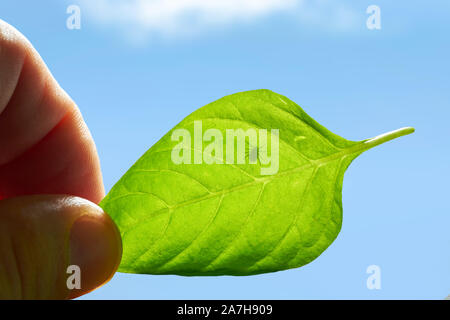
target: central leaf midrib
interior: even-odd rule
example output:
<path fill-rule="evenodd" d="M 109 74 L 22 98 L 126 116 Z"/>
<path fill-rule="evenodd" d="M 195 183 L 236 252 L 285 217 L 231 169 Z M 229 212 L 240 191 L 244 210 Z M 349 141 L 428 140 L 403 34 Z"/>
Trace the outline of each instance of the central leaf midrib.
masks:
<path fill-rule="evenodd" d="M 250 187 L 254 186 L 260 183 L 269 183 L 274 180 L 296 172 L 310 168 L 323 166 L 338 159 L 341 159 L 353 154 L 363 152 L 359 149 L 356 149 L 352 146 L 341 151 L 322 158 L 317 159 L 298 167 L 287 170 L 274 175 L 269 176 L 262 178 L 258 178 L 253 176 L 255 180 L 250 182 L 216 192 L 209 192 L 208 194 L 189 200 L 172 205 L 168 205 L 166 209 L 172 210 L 192 204 L 210 199 L 215 197 L 224 195 Z M 146 170 L 144 169 L 131 169 L 129 173 Z M 159 169 L 150 169 L 157 173 Z M 139 194 L 150 194 L 145 192 L 139 192 Z M 131 196 L 136 193 L 129 193 L 127 196 Z M 177 170 L 169 170 L 171 171 L 179 173 Z M 117 199 L 112 199 L 111 203 Z M 119 198 L 126 197 L 125 195 Z M 164 151 L 170 151 L 169 149 Z"/>

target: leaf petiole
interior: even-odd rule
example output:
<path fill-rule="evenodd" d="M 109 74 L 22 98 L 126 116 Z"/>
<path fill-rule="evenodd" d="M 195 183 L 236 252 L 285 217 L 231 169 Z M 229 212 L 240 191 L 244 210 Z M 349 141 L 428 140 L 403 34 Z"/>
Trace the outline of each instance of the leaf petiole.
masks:
<path fill-rule="evenodd" d="M 370 139 L 364 140 L 362 144 L 355 146 L 361 151 L 365 151 L 374 147 L 395 139 L 402 136 L 408 135 L 415 132 L 415 129 L 411 127 L 405 127 L 386 133 L 382 134 Z"/>

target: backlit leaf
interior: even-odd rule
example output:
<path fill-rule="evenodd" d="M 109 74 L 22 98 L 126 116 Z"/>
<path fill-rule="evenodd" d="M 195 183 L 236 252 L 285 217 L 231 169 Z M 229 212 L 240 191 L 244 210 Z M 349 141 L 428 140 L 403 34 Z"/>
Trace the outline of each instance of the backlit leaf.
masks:
<path fill-rule="evenodd" d="M 342 222 L 342 189 L 344 173 L 351 162 L 364 151 L 382 143 L 413 132 L 413 128 L 404 128 L 372 139 L 356 142 L 347 140 L 332 133 L 312 119 L 297 105 L 285 97 L 268 90 L 257 90 L 227 96 L 195 111 L 169 132 L 139 159 L 112 189 L 101 204 L 119 226 L 123 240 L 123 259 L 119 271 L 134 273 L 196 275 L 249 275 L 300 267 L 314 260 L 334 241 L 340 231 Z M 240 150 L 237 142 L 228 150 L 227 130 L 262 133 L 267 129 L 267 139 L 259 135 L 256 143 L 249 138 L 245 142 L 244 163 L 238 163 Z M 209 132 L 224 136 L 223 146 L 210 153 L 209 161 L 204 152 L 216 139 L 206 141 L 204 134 L 210 129 L 217 129 Z M 180 147 L 180 135 L 189 134 L 192 140 Z M 235 161 L 225 161 L 231 150 L 236 156 Z M 174 161 L 173 154 L 190 160 L 180 164 L 180 159 Z M 272 157 L 270 164 L 267 157 Z"/>

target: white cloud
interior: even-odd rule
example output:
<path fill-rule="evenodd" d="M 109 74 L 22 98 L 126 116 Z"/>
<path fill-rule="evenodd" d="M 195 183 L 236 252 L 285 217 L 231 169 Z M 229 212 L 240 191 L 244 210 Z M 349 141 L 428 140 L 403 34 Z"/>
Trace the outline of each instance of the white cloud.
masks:
<path fill-rule="evenodd" d="M 195 34 L 207 31 L 213 28 L 221 28 L 236 23 L 256 20 L 277 12 L 283 12 L 292 14 L 298 18 L 300 24 L 314 25 L 323 28 L 343 30 L 353 26 L 355 19 L 355 12 L 349 8 L 332 0 L 79 0 L 82 12 L 86 14 L 96 22 L 105 25 L 118 27 L 127 32 L 128 36 L 143 38 L 154 35 L 168 37 L 189 34 Z"/>
<path fill-rule="evenodd" d="M 365 9 L 362 5 L 358 10 L 346 4 L 345 1 L 327 0 L 304 0 L 299 7 L 297 14 L 300 20 L 300 24 L 314 27 L 319 29 L 333 32 L 352 31 L 358 31 L 358 23 L 360 23 L 359 28 L 365 25 Z"/>

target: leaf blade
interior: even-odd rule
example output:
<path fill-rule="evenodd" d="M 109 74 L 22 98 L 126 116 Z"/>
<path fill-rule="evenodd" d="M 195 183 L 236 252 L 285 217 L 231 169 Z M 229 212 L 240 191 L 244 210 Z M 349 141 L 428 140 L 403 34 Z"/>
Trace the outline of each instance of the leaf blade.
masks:
<path fill-rule="evenodd" d="M 349 141 L 332 133 L 307 115 L 300 107 L 285 97 L 267 90 L 257 90 L 228 96 L 199 109 L 184 119 L 151 148 L 120 180 L 100 205 L 109 213 L 119 226 L 124 241 L 124 257 L 119 271 L 136 273 L 194 275 L 246 275 L 277 271 L 301 266 L 314 260 L 332 243 L 339 233 L 342 222 L 342 186 L 345 170 L 360 153 L 377 145 L 412 132 L 412 127 L 359 142 Z M 176 144 L 170 139 L 174 130 L 182 128 L 191 133 L 195 132 L 194 123 L 201 120 L 204 129 L 217 128 L 223 133 L 228 129 L 280 129 L 280 168 L 277 174 L 266 176 L 259 174 L 262 164 L 225 164 L 175 165 L 170 159 L 170 153 Z"/>

